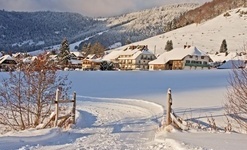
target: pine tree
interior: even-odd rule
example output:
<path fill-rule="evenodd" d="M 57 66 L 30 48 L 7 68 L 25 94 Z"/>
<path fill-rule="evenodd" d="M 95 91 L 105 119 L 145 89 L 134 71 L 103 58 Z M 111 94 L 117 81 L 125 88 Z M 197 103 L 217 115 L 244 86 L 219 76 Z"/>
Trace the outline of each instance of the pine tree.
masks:
<path fill-rule="evenodd" d="M 70 53 L 68 40 L 66 38 L 62 41 L 61 46 L 59 50 L 60 51 L 58 55 L 59 63 L 62 65 L 67 65 L 70 58 Z"/>
<path fill-rule="evenodd" d="M 165 49 L 167 51 L 171 51 L 173 48 L 173 44 L 172 40 L 168 40 L 166 44 Z"/>
<path fill-rule="evenodd" d="M 222 42 L 220 49 L 220 51 L 218 52 L 222 53 L 226 53 L 227 51 L 227 44 L 225 38 Z"/>

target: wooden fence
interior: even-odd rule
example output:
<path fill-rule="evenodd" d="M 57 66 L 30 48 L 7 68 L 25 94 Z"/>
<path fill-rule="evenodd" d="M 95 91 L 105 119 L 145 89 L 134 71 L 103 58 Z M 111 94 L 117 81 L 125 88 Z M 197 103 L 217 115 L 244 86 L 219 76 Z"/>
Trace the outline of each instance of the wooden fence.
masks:
<path fill-rule="evenodd" d="M 45 124 L 44 124 L 43 128 L 45 128 L 49 125 L 50 125 L 53 120 L 54 122 L 53 126 L 56 127 L 60 127 L 64 126 L 66 122 L 71 122 L 69 123 L 75 124 L 76 107 L 76 94 L 74 91 L 72 100 L 68 100 L 60 99 L 60 91 L 58 88 L 56 91 L 56 98 L 54 102 L 55 106 L 55 111 L 51 116 L 47 123 Z M 73 103 L 72 108 L 72 109 L 69 113 L 62 116 L 60 113 L 60 109 L 59 104 L 63 104 L 64 103 Z M 71 118 L 71 120 L 68 119 Z"/>
<path fill-rule="evenodd" d="M 181 129 L 182 130 L 188 130 L 189 128 L 184 124 L 182 123 L 184 122 L 182 118 L 178 117 L 173 111 L 171 107 L 172 103 L 172 98 L 171 89 L 169 88 L 167 92 L 167 96 L 166 109 L 166 122 L 165 126 L 171 125 L 172 124 L 176 126 L 176 127 Z"/>

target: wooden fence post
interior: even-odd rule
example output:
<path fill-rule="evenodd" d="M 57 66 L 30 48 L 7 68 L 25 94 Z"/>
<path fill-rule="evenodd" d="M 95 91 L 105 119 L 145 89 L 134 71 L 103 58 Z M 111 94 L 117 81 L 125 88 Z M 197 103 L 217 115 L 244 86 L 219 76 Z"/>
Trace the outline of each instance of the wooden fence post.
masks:
<path fill-rule="evenodd" d="M 58 121 L 59 109 L 59 105 L 58 107 L 59 101 L 58 103 L 59 99 L 59 93 L 60 93 L 58 88 L 57 87 L 56 93 L 55 106 L 55 115 L 56 113 L 55 118 L 54 125 L 55 127 L 58 125 Z"/>
<path fill-rule="evenodd" d="M 73 99 L 74 103 L 73 101 L 72 115 L 72 120 L 73 124 L 75 124 L 75 120 L 76 110 L 76 92 L 74 92 L 73 95 Z"/>
<path fill-rule="evenodd" d="M 171 112 L 172 98 L 171 93 L 171 89 L 169 88 L 167 92 L 167 101 L 166 116 L 166 125 L 170 125 L 172 122 L 170 114 Z"/>

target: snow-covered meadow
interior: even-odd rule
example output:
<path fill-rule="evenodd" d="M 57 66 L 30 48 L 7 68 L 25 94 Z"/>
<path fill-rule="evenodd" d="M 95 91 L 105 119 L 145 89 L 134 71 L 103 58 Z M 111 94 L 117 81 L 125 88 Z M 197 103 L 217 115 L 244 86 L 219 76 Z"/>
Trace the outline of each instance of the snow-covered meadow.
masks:
<path fill-rule="evenodd" d="M 224 150 L 239 149 L 247 149 L 246 139 L 247 135 L 237 133 L 242 131 L 235 128 L 236 132 L 226 133 L 221 130 L 215 132 L 196 130 L 182 131 L 174 130 L 170 133 L 157 129 L 160 123 L 164 114 L 167 88 L 171 88 L 173 103 L 172 107 L 176 114 L 186 119 L 191 119 L 200 122 L 203 127 L 208 127 L 207 116 L 213 116 L 219 129 L 223 129 L 226 124 L 223 105 L 225 100 L 226 89 L 228 84 L 230 70 L 196 70 L 192 71 L 118 71 L 114 72 L 88 71 L 77 71 L 59 72 L 62 74 L 68 74 L 69 78 L 72 82 L 72 88 L 71 93 L 76 90 L 77 96 L 77 124 L 71 129 L 63 131 L 57 128 L 40 130 L 32 130 L 17 132 L 11 132 L 0 136 L 0 149 L 6 150 L 13 149 L 55 149 L 101 149 L 129 149 L 133 150 L 142 149 L 148 150 L 167 149 L 220 149 Z M 2 72 L 1 77 L 6 76 Z"/>

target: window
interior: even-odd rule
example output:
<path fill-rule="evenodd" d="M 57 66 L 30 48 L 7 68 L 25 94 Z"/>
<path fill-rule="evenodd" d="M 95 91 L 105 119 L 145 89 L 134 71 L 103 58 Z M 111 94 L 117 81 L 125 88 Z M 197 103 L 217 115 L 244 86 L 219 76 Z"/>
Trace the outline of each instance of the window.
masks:
<path fill-rule="evenodd" d="M 195 59 L 198 60 L 198 56 L 195 56 Z"/>
<path fill-rule="evenodd" d="M 191 55 L 189 55 L 189 58 L 193 58 L 193 56 Z"/>
<path fill-rule="evenodd" d="M 186 60 L 186 63 L 190 63 L 190 60 Z"/>
<path fill-rule="evenodd" d="M 207 62 L 205 61 L 202 63 L 205 65 L 207 65 Z"/>
<path fill-rule="evenodd" d="M 201 56 L 201 59 L 204 59 L 204 56 Z"/>

